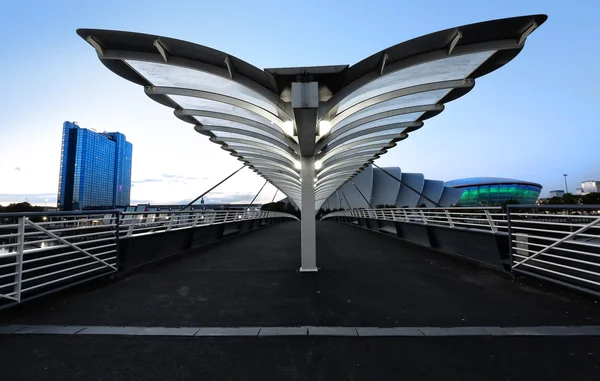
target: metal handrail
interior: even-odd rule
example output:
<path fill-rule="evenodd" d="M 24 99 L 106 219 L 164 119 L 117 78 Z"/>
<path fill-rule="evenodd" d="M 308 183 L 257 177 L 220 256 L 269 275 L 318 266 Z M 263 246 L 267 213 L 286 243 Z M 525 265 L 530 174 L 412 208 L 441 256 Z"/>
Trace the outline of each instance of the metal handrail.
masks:
<path fill-rule="evenodd" d="M 505 231 L 507 227 L 506 215 L 500 207 L 477 207 L 473 208 L 465 207 L 457 207 L 455 208 L 394 208 L 372 209 L 356 209 L 333 212 L 322 217 L 322 219 L 339 217 L 362 218 L 412 223 L 450 227 L 454 229 L 484 230 L 492 232 Z"/>
<path fill-rule="evenodd" d="M 6 300 L 16 304 L 41 289 L 49 291 L 118 272 L 119 240 L 140 235 L 159 234 L 170 231 L 210 225 L 231 223 L 270 218 L 286 218 L 298 220 L 295 216 L 283 212 L 247 210 L 218 210 L 122 212 L 115 210 L 98 210 L 82 212 L 58 212 L 0 213 L 0 308 L 7 305 Z"/>
<path fill-rule="evenodd" d="M 123 237 L 133 237 L 141 235 L 153 234 L 176 230 L 193 228 L 203 226 L 269 218 L 287 218 L 298 220 L 298 218 L 288 213 L 269 211 L 219 210 L 196 210 L 192 211 L 176 211 L 126 212 L 120 213 L 120 227 L 119 234 Z"/>
<path fill-rule="evenodd" d="M 510 252 L 512 260 L 512 270 L 600 296 L 600 205 L 594 205 L 510 205 L 508 210 L 510 229 Z M 533 211 L 546 210 L 552 212 L 569 212 L 558 214 L 541 214 Z"/>
<path fill-rule="evenodd" d="M 18 304 L 25 297 L 33 296 L 33 290 L 46 289 L 56 289 L 100 275 L 106 275 L 117 271 L 118 249 L 117 211 L 93 211 L 93 214 L 74 212 L 45 213 L 41 212 L 14 214 L 16 213 L 0 213 L 0 221 L 12 221 L 7 224 L 0 224 L 0 299 L 7 299 Z M 35 222 L 36 217 L 43 217 L 42 222 Z M 104 218 L 89 218 L 101 214 Z M 0 307 L 7 305 L 3 302 Z"/>
<path fill-rule="evenodd" d="M 343 217 L 348 222 L 359 223 L 358 219 L 371 219 L 427 225 L 434 225 L 454 229 L 482 230 L 494 233 L 507 233 L 509 240 L 509 246 L 512 272 L 532 276 L 589 293 L 600 296 L 600 205 L 517 205 L 507 205 L 506 213 L 500 208 L 411 208 L 389 209 L 359 209 L 338 211 L 328 214 L 321 219 Z"/>

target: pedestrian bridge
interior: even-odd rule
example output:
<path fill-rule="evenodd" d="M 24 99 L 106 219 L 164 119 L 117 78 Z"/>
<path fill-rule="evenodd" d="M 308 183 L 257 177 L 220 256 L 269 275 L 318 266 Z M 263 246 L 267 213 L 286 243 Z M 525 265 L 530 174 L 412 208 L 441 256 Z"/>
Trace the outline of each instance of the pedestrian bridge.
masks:
<path fill-rule="evenodd" d="M 2 278 L 6 297 L 12 304 L 0 313 L 2 368 L 7 379 L 110 379 L 115 377 L 149 379 L 227 378 L 246 379 L 395 379 L 401 374 L 410 379 L 589 379 L 598 374 L 600 329 L 600 306 L 593 294 L 571 291 L 561 285 L 518 273 L 486 261 L 493 247 L 502 256 L 501 237 L 508 238 L 508 223 L 497 210 L 424 210 L 419 211 L 385 210 L 336 212 L 315 225 L 319 273 L 299 273 L 300 222 L 281 215 L 214 214 L 209 225 L 177 226 L 191 220 L 190 212 L 174 212 L 149 226 L 149 216 L 140 214 L 104 220 L 116 235 L 112 236 L 116 253 L 97 258 L 93 247 L 108 245 L 98 237 L 98 217 L 62 214 L 61 221 L 69 220 L 78 234 L 64 235 L 55 218 L 20 217 L 16 225 L 30 242 L 42 239 L 33 233 L 38 225 L 74 245 L 60 244 L 38 248 L 19 240 L 15 243 L 27 248 L 21 257 L 22 304 L 12 301 L 15 275 Z M 430 234 L 428 244 L 398 236 L 420 227 Z M 530 260 L 533 266 L 539 266 L 562 250 L 551 249 Z M 469 250 L 468 255 L 459 256 L 443 243 L 454 239 L 463 241 L 454 245 Z M 534 248 L 513 232 L 513 246 L 525 251 Z M 99 264 L 97 273 L 81 266 L 90 259 Z M 597 221 L 597 216 L 579 214 L 577 221 L 585 219 Z M 179 250 L 183 238 L 194 248 Z M 519 221 L 510 220 L 510 229 L 519 231 Z M 565 213 L 551 230 L 565 224 Z M 28 273 L 51 275 L 32 280 Z M 43 278 L 47 285 L 29 289 Z M 405 211 L 412 222 L 400 221 Z M 528 242 L 540 242 L 540 232 Z M 478 247 L 483 254 L 479 259 L 474 257 Z M 3 270 L 10 256 L 4 253 Z M 519 260 L 515 249 L 511 263 Z M 203 219 L 194 214 L 196 224 Z M 578 234 L 588 234 L 594 226 Z"/>
<path fill-rule="evenodd" d="M 412 187 L 408 178 L 387 173 L 426 205 L 437 208 L 374 209 L 354 181 L 370 164 L 444 110 L 444 105 L 469 93 L 477 79 L 504 66 L 521 52 L 530 35 L 547 20 L 545 15 L 531 15 L 461 26 L 426 35 L 382 50 L 353 65 L 260 69 L 232 55 L 193 43 L 155 35 L 93 29 L 78 29 L 78 34 L 93 47 L 101 62 L 117 75 L 141 86 L 148 97 L 174 110 L 174 115 L 234 156 L 284 194 L 301 212 L 301 221 L 289 214 L 249 210 L 220 211 L 195 209 L 154 213 L 111 211 L 0 216 L 0 362 L 4 379 L 140 379 L 144 380 L 203 379 L 431 379 L 436 380 L 593 379 L 599 377 L 600 309 L 596 299 L 600 290 L 599 206 L 575 206 L 460 209 L 439 207 L 443 187 Z M 339 189 L 350 210 L 334 211 L 317 222 L 314 216 Z M 370 209 L 359 209 L 349 203 L 343 190 L 350 183 Z"/>

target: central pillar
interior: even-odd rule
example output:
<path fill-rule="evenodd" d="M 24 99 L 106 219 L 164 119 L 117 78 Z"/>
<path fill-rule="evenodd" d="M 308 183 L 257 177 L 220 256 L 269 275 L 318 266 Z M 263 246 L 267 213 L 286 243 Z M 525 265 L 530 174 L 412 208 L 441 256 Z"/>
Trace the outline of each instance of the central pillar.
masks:
<path fill-rule="evenodd" d="M 319 100 L 318 83 L 311 80 L 311 76 L 299 78 L 300 82 L 292 82 L 292 105 L 300 151 L 301 211 L 301 265 L 300 272 L 314 272 L 318 271 L 316 264 L 315 187 L 314 183 L 315 173 L 315 165 L 317 122 Z"/>
<path fill-rule="evenodd" d="M 314 156 L 301 157 L 301 211 L 301 265 L 300 272 L 314 272 L 318 271 L 316 264 L 316 235 L 315 206 L 315 190 L 314 179 L 315 173 L 314 164 L 315 160 Z"/>

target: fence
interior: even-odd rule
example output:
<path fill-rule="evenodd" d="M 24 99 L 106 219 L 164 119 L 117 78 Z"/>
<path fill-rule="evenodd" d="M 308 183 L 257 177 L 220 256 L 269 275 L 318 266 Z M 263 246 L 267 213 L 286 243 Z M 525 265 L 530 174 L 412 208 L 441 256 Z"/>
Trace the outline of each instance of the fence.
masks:
<path fill-rule="evenodd" d="M 286 213 L 269 211 L 227 210 L 196 210 L 194 211 L 154 212 L 127 212 L 121 213 L 120 232 L 121 237 L 125 238 L 189 228 L 209 225 L 230 223 L 251 220 L 280 217 L 297 219 L 296 217 Z"/>
<path fill-rule="evenodd" d="M 16 302 L 39 293 L 57 289 L 99 276 L 104 276 L 117 271 L 118 241 L 118 220 L 116 211 L 102 214 L 90 213 L 85 215 L 72 213 L 54 213 L 47 215 L 40 213 L 30 213 L 18 215 L 0 214 L 0 298 Z"/>
<path fill-rule="evenodd" d="M 276 218 L 297 218 L 286 213 L 266 211 L 222 210 L 218 211 L 208 210 L 165 212 L 121 212 L 113 210 L 108 211 L 41 213 L 0 214 L 0 308 L 83 282 L 117 273 L 119 268 L 119 241 L 130 238 L 204 226 Z"/>
<path fill-rule="evenodd" d="M 531 205 L 509 205 L 506 213 L 499 208 L 421 208 L 344 210 L 328 214 L 322 219 L 335 218 L 359 225 L 359 219 L 398 222 L 468 231 L 485 231 L 508 236 L 509 263 L 502 266 L 509 271 L 532 276 L 585 292 L 600 296 L 600 205 L 557 205 L 553 206 Z"/>
<path fill-rule="evenodd" d="M 600 296 L 600 205 L 582 206 L 521 206 L 515 205 L 508 208 L 509 231 L 511 244 L 510 248 L 513 260 L 513 271 L 537 277 Z"/>
<path fill-rule="evenodd" d="M 427 225 L 441 226 L 458 229 L 477 229 L 495 232 L 508 230 L 506 215 L 501 208 L 412 208 L 390 209 L 363 209 L 347 210 L 330 213 L 323 217 L 323 219 L 338 217 L 360 218 L 403 222 Z"/>

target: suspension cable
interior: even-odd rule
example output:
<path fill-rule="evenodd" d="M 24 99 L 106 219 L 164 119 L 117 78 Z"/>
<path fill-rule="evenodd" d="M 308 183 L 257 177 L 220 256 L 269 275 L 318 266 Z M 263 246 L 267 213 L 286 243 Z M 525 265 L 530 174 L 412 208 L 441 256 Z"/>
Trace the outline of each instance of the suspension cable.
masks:
<path fill-rule="evenodd" d="M 234 172 L 221 181 L 211 188 L 197 197 L 189 203 L 186 205 L 180 208 L 180 210 L 184 210 L 192 205 L 201 198 L 213 190 L 220 185 L 233 176 L 246 166 L 244 165 L 238 169 Z"/>

